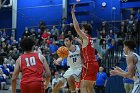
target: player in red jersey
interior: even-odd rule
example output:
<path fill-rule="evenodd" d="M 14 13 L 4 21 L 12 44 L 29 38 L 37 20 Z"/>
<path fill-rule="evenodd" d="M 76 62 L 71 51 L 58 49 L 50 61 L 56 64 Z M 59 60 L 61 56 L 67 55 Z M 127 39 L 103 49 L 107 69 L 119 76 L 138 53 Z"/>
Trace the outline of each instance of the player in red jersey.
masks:
<path fill-rule="evenodd" d="M 88 33 L 92 31 L 92 29 L 91 25 L 87 24 L 84 24 L 82 27 L 82 29 L 80 29 L 79 25 L 75 16 L 75 4 L 72 8 L 72 16 L 74 27 L 77 33 L 82 39 L 82 49 L 83 63 L 84 65 L 82 71 L 81 90 L 80 88 L 81 92 L 82 93 L 94 93 L 93 90 L 93 85 L 95 85 L 96 77 L 97 71 L 98 73 L 98 67 L 99 69 L 98 63 L 95 57 L 95 50 L 93 45 L 93 41 L 91 37 L 86 33 Z"/>
<path fill-rule="evenodd" d="M 15 68 L 13 73 L 12 80 L 12 93 L 16 93 L 16 83 L 17 77 L 20 71 L 21 71 L 22 75 L 22 78 L 20 83 L 21 91 L 23 93 L 45 93 L 45 89 L 46 89 L 50 81 L 51 74 L 50 71 L 49 67 L 44 56 L 35 52 L 32 52 L 33 48 L 33 47 L 35 43 L 32 39 L 28 38 L 23 39 L 20 43 L 20 45 L 24 52 L 24 54 L 23 54 L 17 59 Z M 44 83 L 43 81 L 43 74 L 44 70 L 46 73 L 46 78 Z"/>

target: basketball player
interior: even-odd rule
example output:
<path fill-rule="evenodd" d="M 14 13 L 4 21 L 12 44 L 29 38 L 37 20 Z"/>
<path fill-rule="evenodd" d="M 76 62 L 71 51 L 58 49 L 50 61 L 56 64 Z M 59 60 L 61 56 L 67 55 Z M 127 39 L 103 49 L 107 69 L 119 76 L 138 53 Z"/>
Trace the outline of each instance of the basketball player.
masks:
<path fill-rule="evenodd" d="M 72 8 L 72 16 L 74 27 L 77 33 L 82 39 L 82 50 L 83 62 L 84 66 L 82 66 L 82 74 L 81 87 L 80 91 L 81 89 L 81 93 L 94 93 L 93 90 L 93 85 L 95 85 L 96 77 L 97 71 L 98 73 L 98 67 L 99 69 L 98 63 L 95 57 L 95 50 L 93 45 L 93 41 L 91 37 L 87 34 L 92 31 L 92 27 L 90 25 L 86 24 L 83 25 L 81 30 L 80 28 L 75 15 L 75 4 Z"/>
<path fill-rule="evenodd" d="M 20 43 L 20 45 L 24 52 L 24 54 L 23 54 L 17 59 L 15 68 L 13 73 L 12 80 L 12 93 L 16 93 L 16 83 L 17 77 L 20 71 L 21 71 L 22 75 L 22 78 L 20 83 L 21 91 L 23 93 L 45 93 L 45 89 L 46 89 L 50 81 L 50 78 L 51 76 L 49 67 L 44 56 L 35 52 L 32 52 L 33 48 L 33 47 L 35 43 L 32 39 L 28 38 L 24 38 Z M 46 78 L 44 84 L 43 81 L 43 74 L 44 70 L 46 73 Z"/>
<path fill-rule="evenodd" d="M 126 60 L 127 64 L 128 72 L 125 71 L 118 67 L 114 68 L 114 70 L 111 70 L 110 73 L 112 75 L 117 75 L 122 76 L 126 78 L 129 78 L 134 80 L 134 85 L 133 89 L 131 93 L 140 93 L 140 56 L 138 54 L 134 53 L 134 48 L 135 50 L 136 44 L 133 42 L 135 41 L 127 40 L 129 41 L 124 41 L 124 47 L 123 49 L 126 56 Z"/>
<path fill-rule="evenodd" d="M 78 82 L 79 82 L 81 74 L 82 67 L 82 63 L 80 49 L 78 45 L 74 45 L 72 44 L 73 40 L 72 36 L 68 35 L 67 34 L 64 38 L 64 43 L 67 48 L 68 48 L 69 52 L 69 54 L 67 58 L 67 62 L 68 62 L 67 64 L 69 65 L 69 69 L 67 70 L 63 76 L 64 78 L 57 83 L 52 92 L 55 93 L 59 93 L 59 89 L 63 86 L 66 81 L 66 78 L 70 87 L 71 93 L 76 93 L 76 90 L 75 81 Z M 58 59 L 54 61 L 54 63 L 59 65 L 59 63 L 63 60 L 62 58 L 58 58 Z"/>

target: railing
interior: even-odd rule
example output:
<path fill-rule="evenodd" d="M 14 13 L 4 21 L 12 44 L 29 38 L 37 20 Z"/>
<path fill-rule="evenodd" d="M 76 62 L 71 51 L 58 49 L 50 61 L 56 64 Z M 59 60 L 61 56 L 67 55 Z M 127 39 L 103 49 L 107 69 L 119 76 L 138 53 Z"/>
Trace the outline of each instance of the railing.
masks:
<path fill-rule="evenodd" d="M 103 57 L 102 61 L 102 65 L 106 68 L 106 72 L 109 74 L 110 69 L 111 69 L 116 66 L 119 66 L 121 64 L 125 64 L 123 63 L 122 62 L 122 59 L 124 59 L 123 48 L 123 45 L 118 43 L 119 42 L 117 42 L 114 48 L 110 49 L 108 49 L 106 53 Z M 136 49 L 136 53 L 140 54 L 140 39 L 139 35 L 140 37 L 140 32 L 136 32 L 136 35 L 134 36 L 131 34 L 126 34 L 129 36 L 126 36 L 124 40 L 135 40 L 135 41 L 137 45 Z M 125 60 L 123 60 L 123 61 L 124 63 Z M 122 41 L 123 43 L 123 40 Z"/>

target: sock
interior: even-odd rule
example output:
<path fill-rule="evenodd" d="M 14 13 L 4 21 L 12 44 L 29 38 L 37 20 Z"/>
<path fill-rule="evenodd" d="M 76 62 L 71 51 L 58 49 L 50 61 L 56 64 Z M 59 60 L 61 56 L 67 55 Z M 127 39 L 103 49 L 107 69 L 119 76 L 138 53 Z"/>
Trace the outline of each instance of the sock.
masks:
<path fill-rule="evenodd" d="M 71 91 L 71 93 L 76 93 L 76 91 Z"/>
<path fill-rule="evenodd" d="M 79 88 L 78 93 L 80 93 L 80 89 Z"/>

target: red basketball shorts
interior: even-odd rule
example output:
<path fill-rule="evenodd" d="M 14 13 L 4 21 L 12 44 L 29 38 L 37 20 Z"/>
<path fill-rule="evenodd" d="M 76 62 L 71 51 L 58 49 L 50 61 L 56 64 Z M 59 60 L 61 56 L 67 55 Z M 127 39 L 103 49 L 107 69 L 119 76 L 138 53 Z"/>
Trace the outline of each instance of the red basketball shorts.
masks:
<path fill-rule="evenodd" d="M 80 83 L 82 82 L 75 82 L 76 89 L 78 89 L 79 91 L 80 87 Z"/>
<path fill-rule="evenodd" d="M 96 81 L 96 75 L 98 72 L 99 67 L 98 62 L 89 62 L 91 63 L 87 63 L 83 64 L 87 67 L 85 68 L 86 67 L 82 67 L 82 80 L 85 80 Z"/>
<path fill-rule="evenodd" d="M 31 82 L 29 83 L 21 83 L 20 85 L 21 89 L 21 93 L 45 93 L 45 91 L 44 87 L 43 82 Z"/>

